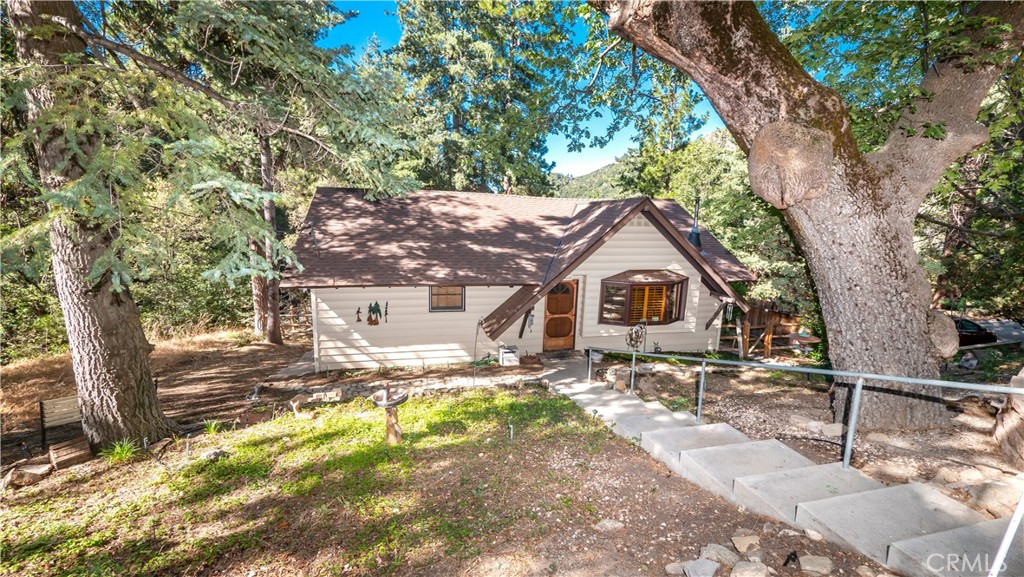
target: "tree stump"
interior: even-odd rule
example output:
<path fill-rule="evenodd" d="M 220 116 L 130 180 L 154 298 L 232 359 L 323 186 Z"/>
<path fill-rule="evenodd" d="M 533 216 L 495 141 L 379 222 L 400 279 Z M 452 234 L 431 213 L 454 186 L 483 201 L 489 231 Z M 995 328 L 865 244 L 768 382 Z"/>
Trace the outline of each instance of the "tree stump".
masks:
<path fill-rule="evenodd" d="M 399 424 L 398 417 L 398 411 L 397 407 L 390 407 L 385 409 L 386 415 L 386 440 L 389 445 L 397 445 L 401 443 L 402 437 L 402 430 Z"/>
<path fill-rule="evenodd" d="M 1011 379 L 1009 386 L 1021 389 L 1022 394 L 1015 394 L 1007 395 L 1006 401 L 997 415 L 993 433 L 1001 451 L 1015 468 L 1024 470 L 1024 368 L 1020 373 Z"/>

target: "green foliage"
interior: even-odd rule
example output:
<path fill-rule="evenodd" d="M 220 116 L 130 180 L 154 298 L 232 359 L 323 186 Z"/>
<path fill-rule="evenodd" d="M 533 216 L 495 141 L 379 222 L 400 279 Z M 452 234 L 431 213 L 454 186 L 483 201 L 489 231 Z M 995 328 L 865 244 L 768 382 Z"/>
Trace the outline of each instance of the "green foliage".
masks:
<path fill-rule="evenodd" d="M 126 439 L 114 443 L 108 447 L 101 449 L 99 455 L 114 464 L 121 464 L 133 461 L 140 455 L 141 450 L 137 443 L 133 440 Z"/>
<path fill-rule="evenodd" d="M 994 46 L 1003 27 L 993 21 L 969 15 L 974 2 L 882 2 L 862 3 L 846 2 L 774 0 L 762 3 L 761 11 L 787 47 L 815 78 L 839 91 L 850 110 L 854 133 L 862 150 L 873 150 L 881 146 L 894 128 L 927 138 L 944 138 L 946 127 L 940 123 L 925 122 L 914 126 L 896 126 L 901 114 L 917 101 L 928 98 L 919 85 L 924 74 L 933 64 L 955 57 L 965 57 L 965 66 L 975 66 L 985 62 L 1003 62 L 1007 56 L 1006 52 L 973 57 Z M 972 34 L 978 34 L 978 40 L 971 40 Z"/>
<path fill-rule="evenodd" d="M 404 113 L 390 95 L 403 93 L 403 86 L 368 63 L 350 63 L 347 48 L 329 50 L 317 46 L 330 29 L 348 19 L 329 2 L 116 2 L 78 5 L 86 19 L 86 29 L 121 47 L 66 55 L 67 68 L 41 67 L 18 61 L 5 11 L 3 20 L 2 167 L 2 193 L 5 209 L 0 225 L 4 291 L 3 310 L 4 362 L 40 349 L 60 350 L 64 337 L 47 334 L 61 323 L 53 301 L 46 230 L 51 219 L 67 219 L 109 237 L 109 250 L 98 257 L 89 279 L 109 281 L 117 291 L 131 287 L 147 323 L 158 334 L 243 322 L 250 313 L 242 298 L 247 284 L 236 280 L 254 276 L 274 277 L 286 266 L 301 267 L 287 248 L 294 240 L 294 227 L 263 222 L 264 204 L 277 201 L 286 208 L 301 206 L 311 179 L 367 187 L 370 198 L 403 193 L 416 184 L 399 165 L 409 147 L 390 130 Z M 41 183 L 33 145 L 38 138 L 64 143 L 68 154 L 59 164 L 74 167 L 66 181 Z M 289 175 L 283 186 L 262 186 L 256 134 L 269 135 L 277 171 Z M 30 123 L 25 90 L 44 85 L 52 89 L 53 105 Z M 263 189 L 278 188 L 284 197 Z"/>
<path fill-rule="evenodd" d="M 571 72 L 577 50 L 573 32 L 574 12 L 555 2 L 439 2 L 431 0 L 411 0 L 399 3 L 398 14 L 404 33 L 397 47 L 388 55 L 391 66 L 411 83 L 411 103 L 418 112 L 407 129 L 409 135 L 419 141 L 419 157 L 414 169 L 428 187 L 465 190 L 546 193 L 549 186 L 546 176 L 552 166 L 544 160 L 546 136 L 568 132 L 573 124 L 594 114 L 579 105 Z"/>
<path fill-rule="evenodd" d="M 223 428 L 223 424 L 219 421 L 215 420 L 208 420 L 203 422 L 204 428 L 204 432 L 209 435 L 215 435 L 220 432 Z"/>
<path fill-rule="evenodd" d="M 554 188 L 553 195 L 559 197 L 582 198 L 615 198 L 624 197 L 628 195 L 620 184 L 622 174 L 627 168 L 623 162 L 624 158 L 619 158 L 616 162 L 584 175 L 577 177 L 572 177 L 556 173 L 551 176 Z"/>
<path fill-rule="evenodd" d="M 1012 318 L 1024 318 L 1024 273 L 1020 264 L 1024 258 L 1024 156 L 1024 66 L 1019 62 L 1006 71 L 983 106 L 978 119 L 989 128 L 990 141 L 950 168 L 922 209 L 923 218 L 918 220 L 918 249 L 936 288 L 936 300 L 956 305 L 958 311 L 971 307 Z"/>

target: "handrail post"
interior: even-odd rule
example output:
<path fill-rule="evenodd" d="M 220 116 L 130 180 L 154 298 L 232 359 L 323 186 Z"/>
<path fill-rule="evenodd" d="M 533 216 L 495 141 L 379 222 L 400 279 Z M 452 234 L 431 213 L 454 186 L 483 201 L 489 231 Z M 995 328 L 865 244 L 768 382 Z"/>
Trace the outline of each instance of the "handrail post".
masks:
<path fill-rule="evenodd" d="M 988 577 L 997 577 L 1002 570 L 1002 566 L 1018 529 L 1024 516 L 1024 497 L 1022 497 L 1018 504 L 1005 532 L 994 559 L 989 568 Z"/>
<path fill-rule="evenodd" d="M 588 363 L 587 382 L 589 385 L 592 381 L 591 377 L 592 371 L 592 367 L 593 349 L 587 349 L 586 354 L 587 352 Z"/>
<path fill-rule="evenodd" d="M 633 395 L 635 394 L 635 386 L 636 364 L 636 351 L 633 351 L 632 356 L 631 368 L 630 379 L 630 394 Z"/>
<path fill-rule="evenodd" d="M 842 469 L 849 469 L 852 457 L 853 448 L 853 444 L 856 428 L 862 391 L 864 383 L 864 378 L 862 377 L 857 379 L 851 402 L 851 408 L 845 442 Z"/>
<path fill-rule="evenodd" d="M 701 363 L 701 368 L 697 398 L 696 419 L 697 424 L 702 424 L 702 408 L 706 377 L 706 368 L 707 364 L 705 359 Z"/>

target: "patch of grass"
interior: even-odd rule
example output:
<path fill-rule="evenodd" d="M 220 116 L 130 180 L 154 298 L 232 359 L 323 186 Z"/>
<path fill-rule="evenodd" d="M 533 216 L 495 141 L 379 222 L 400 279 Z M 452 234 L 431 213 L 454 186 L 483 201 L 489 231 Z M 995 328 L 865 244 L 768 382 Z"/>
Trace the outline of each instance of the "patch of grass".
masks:
<path fill-rule="evenodd" d="M 193 438 L 191 457 L 186 458 L 183 444 L 170 447 L 159 462 L 143 460 L 129 469 L 109 467 L 75 478 L 65 477 L 62 484 L 45 492 L 33 487 L 20 490 L 7 504 L 0 535 L 5 551 L 0 563 L 0 575 L 157 575 L 204 574 L 227 563 L 257 562 L 281 569 L 289 565 L 280 552 L 302 547 L 301 555 L 318 560 L 307 572 L 325 575 L 344 567 L 352 574 L 386 574 L 408 563 L 425 568 L 447 556 L 470 557 L 517 523 L 528 523 L 533 533 L 538 511 L 550 507 L 569 516 L 592 517 L 594 508 L 577 497 L 553 496 L 550 488 L 572 482 L 561 473 L 540 466 L 532 476 L 524 473 L 540 454 L 569 451 L 578 456 L 599 452 L 612 437 L 605 427 L 565 398 L 542 391 L 509 392 L 479 389 L 456 395 L 414 398 L 400 408 L 404 444 L 392 447 L 384 442 L 384 413 L 364 399 L 320 409 L 315 420 L 299 420 L 289 415 L 240 430 Z M 229 453 L 218 461 L 199 460 L 198 456 L 216 447 Z M 515 427 L 514 441 L 508 438 L 509 423 Z"/>
<path fill-rule="evenodd" d="M 114 464 L 118 464 L 130 462 L 135 460 L 140 456 L 141 450 L 139 446 L 134 440 L 125 439 L 117 442 L 99 451 L 99 455 Z"/>
<path fill-rule="evenodd" d="M 261 336 L 251 331 L 228 332 L 227 337 L 234 346 L 239 347 L 246 346 L 261 340 Z"/>
<path fill-rule="evenodd" d="M 686 411 L 691 412 L 696 411 L 696 403 L 694 399 L 687 397 L 678 397 L 670 400 L 667 404 L 667 408 L 674 412 Z"/>
<path fill-rule="evenodd" d="M 223 425 L 220 421 L 214 420 L 208 420 L 203 422 L 204 428 L 204 432 L 209 435 L 215 435 L 223 429 Z"/>

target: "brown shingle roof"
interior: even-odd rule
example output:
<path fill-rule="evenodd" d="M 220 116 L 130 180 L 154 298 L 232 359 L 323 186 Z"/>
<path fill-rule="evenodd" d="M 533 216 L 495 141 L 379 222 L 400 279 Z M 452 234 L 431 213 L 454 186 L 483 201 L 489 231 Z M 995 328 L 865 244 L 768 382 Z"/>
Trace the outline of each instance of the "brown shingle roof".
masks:
<path fill-rule="evenodd" d="M 751 282 L 757 279 L 756 274 L 746 267 L 713 236 L 705 228 L 698 225 L 701 235 L 701 248 L 702 255 L 715 270 L 726 280 L 730 282 L 737 281 Z M 664 199 L 657 199 L 653 202 L 683 234 L 687 235 L 693 224 L 693 217 L 674 200 Z"/>
<path fill-rule="evenodd" d="M 449 284 L 474 285 L 544 285 L 615 227 L 627 214 L 639 208 L 644 199 L 591 200 L 532 197 L 444 191 L 421 191 L 405 197 L 372 202 L 364 200 L 361 190 L 340 188 L 319 188 L 312 202 L 302 232 L 294 250 L 305 270 L 286 272 L 282 288 L 304 287 L 385 286 Z M 749 271 L 705 231 L 702 237 L 707 259 L 727 280 L 746 280 Z M 655 201 L 673 223 L 682 223 L 690 216 L 675 201 Z"/>

